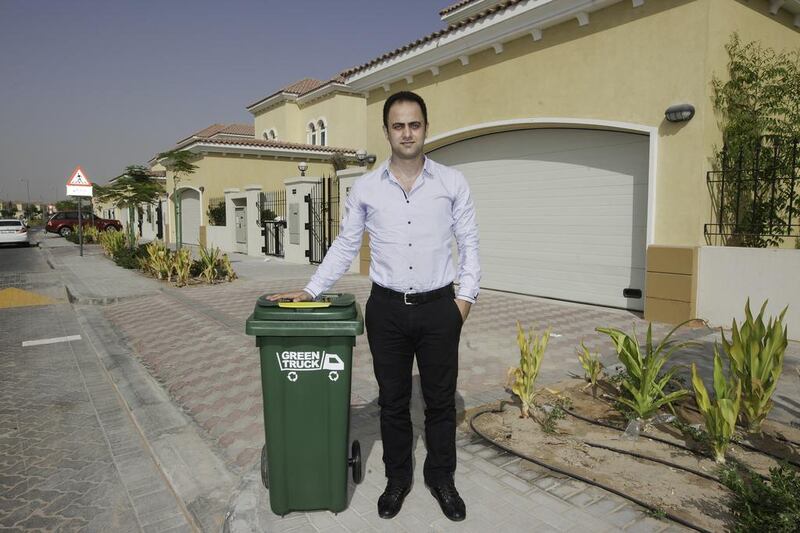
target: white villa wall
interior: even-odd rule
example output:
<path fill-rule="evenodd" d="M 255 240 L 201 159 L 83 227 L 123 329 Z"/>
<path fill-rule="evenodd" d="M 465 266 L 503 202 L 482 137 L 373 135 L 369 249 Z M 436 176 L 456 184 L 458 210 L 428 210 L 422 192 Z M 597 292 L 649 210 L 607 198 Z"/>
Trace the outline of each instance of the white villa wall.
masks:
<path fill-rule="evenodd" d="M 800 250 L 702 246 L 698 251 L 696 316 L 708 321 L 710 326 L 730 328 L 734 317 L 739 325 L 744 318 L 744 307 L 746 300 L 750 299 L 752 312 L 756 314 L 764 301 L 769 300 L 764 316 L 777 316 L 784 307 L 789 306 L 785 319 L 790 339 L 800 340 L 800 285 L 797 281 L 800 270 Z"/>
<path fill-rule="evenodd" d="M 207 248 L 217 247 L 224 252 L 228 253 L 232 253 L 236 251 L 235 244 L 232 238 L 232 233 L 228 226 L 206 226 L 206 244 Z"/>

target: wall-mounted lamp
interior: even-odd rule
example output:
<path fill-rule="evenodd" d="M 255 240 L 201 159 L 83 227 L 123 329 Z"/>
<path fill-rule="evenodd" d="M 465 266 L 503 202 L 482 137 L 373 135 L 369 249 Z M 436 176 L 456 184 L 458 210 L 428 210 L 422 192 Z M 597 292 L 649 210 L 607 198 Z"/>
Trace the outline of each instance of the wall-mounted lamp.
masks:
<path fill-rule="evenodd" d="M 204 190 L 204 186 L 200 186 L 199 189 L 201 193 L 204 192 L 205 188 Z"/>
<path fill-rule="evenodd" d="M 307 162 L 302 162 L 298 163 L 297 167 L 299 170 L 301 174 L 301 176 L 305 176 L 305 173 L 308 167 L 308 166 Z"/>
<path fill-rule="evenodd" d="M 665 117 L 668 122 L 683 122 L 688 121 L 695 115 L 695 109 L 693 105 L 686 103 L 688 104 L 679 104 L 668 107 L 665 112 Z"/>
<path fill-rule="evenodd" d="M 360 149 L 356 151 L 356 157 L 360 166 L 362 166 L 374 164 L 377 158 L 374 154 L 368 154 L 365 149 Z"/>

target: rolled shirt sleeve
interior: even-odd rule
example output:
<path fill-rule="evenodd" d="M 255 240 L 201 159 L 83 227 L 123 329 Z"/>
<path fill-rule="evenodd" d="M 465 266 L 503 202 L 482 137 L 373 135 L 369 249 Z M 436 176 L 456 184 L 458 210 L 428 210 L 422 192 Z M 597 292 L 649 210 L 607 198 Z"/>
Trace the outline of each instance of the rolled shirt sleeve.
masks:
<path fill-rule="evenodd" d="M 345 202 L 344 215 L 340 223 L 340 233 L 328 250 L 323 261 L 304 289 L 308 293 L 315 298 L 332 287 L 336 282 L 349 268 L 360 249 L 365 229 L 366 209 L 359 197 L 359 184 L 357 180 L 352 186 Z"/>
<path fill-rule="evenodd" d="M 468 184 L 462 173 L 458 172 L 456 181 L 457 187 L 453 207 L 454 230 L 459 256 L 459 263 L 457 277 L 459 283 L 457 298 L 474 304 L 479 292 L 480 275 L 481 276 L 479 260 L 479 237 L 475 211 Z"/>

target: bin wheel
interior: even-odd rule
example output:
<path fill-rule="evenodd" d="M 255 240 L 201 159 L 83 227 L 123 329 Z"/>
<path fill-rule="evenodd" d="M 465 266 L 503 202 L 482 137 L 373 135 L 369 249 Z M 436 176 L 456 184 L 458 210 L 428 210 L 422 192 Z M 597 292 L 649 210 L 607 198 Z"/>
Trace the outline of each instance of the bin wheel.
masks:
<path fill-rule="evenodd" d="M 269 488 L 268 470 L 267 457 L 267 452 L 266 445 L 263 445 L 261 453 L 261 460 L 260 467 L 262 482 L 265 488 Z"/>
<path fill-rule="evenodd" d="M 355 484 L 360 484 L 363 480 L 364 476 L 362 467 L 361 450 L 359 440 L 354 440 L 351 446 L 351 457 L 348 462 L 352 469 L 352 478 Z"/>

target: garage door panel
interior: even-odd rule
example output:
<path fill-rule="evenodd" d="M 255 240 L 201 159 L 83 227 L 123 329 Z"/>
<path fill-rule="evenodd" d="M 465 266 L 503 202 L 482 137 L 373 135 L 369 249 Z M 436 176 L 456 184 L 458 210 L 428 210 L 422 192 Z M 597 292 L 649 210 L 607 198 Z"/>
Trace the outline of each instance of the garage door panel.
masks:
<path fill-rule="evenodd" d="M 431 152 L 432 159 L 462 170 L 470 185 L 481 239 L 482 287 L 642 310 L 644 300 L 622 298 L 623 288 L 644 289 L 644 273 L 647 215 L 649 142 L 646 136 L 604 131 L 544 129 L 499 133 L 460 142 Z"/>
<path fill-rule="evenodd" d="M 624 277 L 616 278 L 612 277 L 598 278 L 597 283 L 587 281 L 585 275 L 576 276 L 572 279 L 555 275 L 551 277 L 547 277 L 546 273 L 541 274 L 538 269 L 525 273 L 516 271 L 505 274 L 502 280 L 490 278 L 482 281 L 482 285 L 488 289 L 495 289 L 561 299 L 603 305 L 609 305 L 619 307 L 634 307 L 636 300 L 623 297 L 621 293 L 610 296 L 600 283 L 611 284 L 644 283 L 644 278 L 643 274 L 636 279 L 629 280 Z"/>

